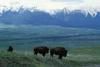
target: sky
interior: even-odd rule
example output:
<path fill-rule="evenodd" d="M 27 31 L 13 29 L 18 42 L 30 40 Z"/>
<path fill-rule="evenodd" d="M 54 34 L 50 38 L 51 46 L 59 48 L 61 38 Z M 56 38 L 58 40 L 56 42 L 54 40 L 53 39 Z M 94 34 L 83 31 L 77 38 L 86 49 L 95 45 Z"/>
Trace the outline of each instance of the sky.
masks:
<path fill-rule="evenodd" d="M 81 12 L 85 14 L 89 14 L 93 16 L 97 15 L 98 12 L 100 12 L 100 0 L 0 0 L 0 13 L 2 14 L 4 12 L 9 10 L 14 11 L 19 11 L 21 9 L 33 11 L 35 10 L 33 9 L 38 10 L 39 10 L 51 13 L 52 14 L 53 14 L 57 11 L 64 9 L 66 10 L 64 11 L 68 11 L 71 12 L 76 10 L 80 10 Z"/>

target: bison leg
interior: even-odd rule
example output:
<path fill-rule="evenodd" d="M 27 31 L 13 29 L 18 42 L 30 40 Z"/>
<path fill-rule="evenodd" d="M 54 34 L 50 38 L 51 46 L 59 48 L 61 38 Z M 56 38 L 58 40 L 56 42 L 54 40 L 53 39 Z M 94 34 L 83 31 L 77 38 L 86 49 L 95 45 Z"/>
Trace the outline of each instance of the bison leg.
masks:
<path fill-rule="evenodd" d="M 43 55 L 44 58 L 46 53 L 41 54 Z"/>
<path fill-rule="evenodd" d="M 51 57 L 53 57 L 53 53 L 50 53 Z"/>
<path fill-rule="evenodd" d="M 34 55 L 37 55 L 37 52 L 34 52 Z"/>
<path fill-rule="evenodd" d="M 62 59 L 62 55 L 59 55 L 58 59 Z"/>

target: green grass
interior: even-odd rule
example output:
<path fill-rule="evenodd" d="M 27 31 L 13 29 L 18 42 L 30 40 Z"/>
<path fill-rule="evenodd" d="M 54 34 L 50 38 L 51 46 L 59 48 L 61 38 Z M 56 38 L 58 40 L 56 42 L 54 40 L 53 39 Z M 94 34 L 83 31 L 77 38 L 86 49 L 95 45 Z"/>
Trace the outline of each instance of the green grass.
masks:
<path fill-rule="evenodd" d="M 100 65 L 100 55 L 99 50 L 100 52 L 100 47 L 96 47 L 92 48 L 78 48 L 70 49 L 68 53 L 68 57 L 64 58 L 61 60 L 57 59 L 57 56 L 54 56 L 52 59 L 49 54 L 47 55 L 45 56 L 47 57 L 43 57 L 40 55 L 37 56 L 33 55 L 33 52 L 32 54 L 28 53 L 21 53 L 15 52 L 11 53 L 4 51 L 0 51 L 0 67 L 84 67 L 86 66 L 91 67 L 95 67 L 95 65 Z"/>

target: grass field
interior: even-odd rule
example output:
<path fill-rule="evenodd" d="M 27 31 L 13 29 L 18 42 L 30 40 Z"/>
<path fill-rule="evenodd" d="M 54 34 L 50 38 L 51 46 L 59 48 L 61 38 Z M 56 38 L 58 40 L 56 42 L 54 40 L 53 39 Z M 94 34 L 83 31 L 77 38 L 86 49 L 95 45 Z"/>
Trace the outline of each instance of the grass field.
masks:
<path fill-rule="evenodd" d="M 33 53 L 31 54 L 27 52 L 19 53 L 17 52 L 9 53 L 5 51 L 0 51 L 0 67 L 100 67 L 100 47 L 95 47 L 93 48 L 74 48 L 70 49 L 68 53 L 68 57 L 64 58 L 61 60 L 57 59 L 57 56 L 54 56 L 54 58 L 51 58 L 49 54 L 47 55 L 45 56 L 47 57 L 42 57 L 41 55 L 35 56 L 34 57 Z"/>

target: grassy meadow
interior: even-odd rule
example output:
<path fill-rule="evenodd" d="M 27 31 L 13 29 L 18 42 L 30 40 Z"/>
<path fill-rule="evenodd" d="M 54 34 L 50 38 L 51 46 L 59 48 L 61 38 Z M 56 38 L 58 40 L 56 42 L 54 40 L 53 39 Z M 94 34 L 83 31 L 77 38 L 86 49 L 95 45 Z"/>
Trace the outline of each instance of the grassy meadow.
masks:
<path fill-rule="evenodd" d="M 62 59 L 62 60 L 57 59 L 57 56 L 52 57 L 54 58 L 50 57 L 49 53 L 48 55 L 47 53 L 46 57 L 42 57 L 39 53 L 38 56 L 36 56 L 32 53 L 24 52 L 20 53 L 16 51 L 15 51 L 12 53 L 11 53 L 4 51 L 0 51 L 0 67 L 100 67 L 100 47 L 92 47 L 90 48 L 73 48 L 69 49 L 68 55 L 67 57 Z"/>
<path fill-rule="evenodd" d="M 60 26 L 42 26 L 20 25 L 10 25 L 0 24 L 0 67 L 100 67 L 100 47 L 95 47 L 100 45 L 100 30 L 93 29 L 81 28 L 62 27 Z M 32 51 L 33 47 L 37 47 L 35 46 L 47 46 L 51 48 L 51 47 L 55 47 L 59 46 L 66 47 L 64 48 L 68 49 L 68 55 L 67 57 L 60 60 L 55 56 L 52 58 L 49 54 L 44 57 L 43 58 L 40 54 L 37 56 L 35 56 Z M 14 49 L 15 51 L 13 53 L 9 53 L 5 51 L 9 46 L 10 44 Z"/>

